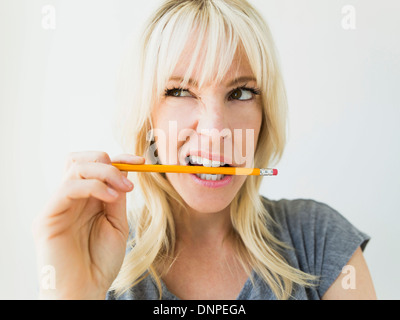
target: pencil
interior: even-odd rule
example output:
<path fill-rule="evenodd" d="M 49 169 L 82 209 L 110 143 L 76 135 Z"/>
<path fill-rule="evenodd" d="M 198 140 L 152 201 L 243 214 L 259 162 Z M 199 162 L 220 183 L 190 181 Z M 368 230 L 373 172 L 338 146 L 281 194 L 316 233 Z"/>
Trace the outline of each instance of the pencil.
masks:
<path fill-rule="evenodd" d="M 174 165 L 151 165 L 147 164 L 141 165 L 135 165 L 119 163 L 112 163 L 112 165 L 122 171 L 146 172 L 175 173 L 207 174 L 239 175 L 245 175 L 268 176 L 273 176 L 278 174 L 278 170 L 270 168 L 261 169 L 257 168 L 227 167 L 215 167 Z"/>

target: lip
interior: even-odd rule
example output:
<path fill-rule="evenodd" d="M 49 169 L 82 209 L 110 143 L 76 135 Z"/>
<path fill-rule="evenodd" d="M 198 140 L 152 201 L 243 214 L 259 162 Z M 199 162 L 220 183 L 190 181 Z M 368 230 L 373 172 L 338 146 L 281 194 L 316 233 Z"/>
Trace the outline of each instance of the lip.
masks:
<path fill-rule="evenodd" d="M 190 175 L 194 182 L 202 186 L 210 188 L 221 188 L 229 184 L 230 184 L 233 179 L 233 176 L 229 175 L 226 175 L 223 179 L 218 181 L 208 180 L 203 180 L 196 176 L 198 175 L 195 174 L 190 174 Z"/>

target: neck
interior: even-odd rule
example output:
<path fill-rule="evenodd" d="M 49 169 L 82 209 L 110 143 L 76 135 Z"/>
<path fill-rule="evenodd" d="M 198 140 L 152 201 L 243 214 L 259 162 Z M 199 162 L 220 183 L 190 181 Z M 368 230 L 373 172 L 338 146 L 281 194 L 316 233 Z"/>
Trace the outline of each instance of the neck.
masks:
<path fill-rule="evenodd" d="M 217 246 L 223 243 L 228 237 L 232 230 L 232 225 L 230 217 L 230 205 L 228 207 L 218 212 L 205 213 L 197 211 L 191 208 L 188 208 L 188 213 L 184 212 L 180 212 L 174 215 L 177 244 L 182 243 L 186 245 Z"/>

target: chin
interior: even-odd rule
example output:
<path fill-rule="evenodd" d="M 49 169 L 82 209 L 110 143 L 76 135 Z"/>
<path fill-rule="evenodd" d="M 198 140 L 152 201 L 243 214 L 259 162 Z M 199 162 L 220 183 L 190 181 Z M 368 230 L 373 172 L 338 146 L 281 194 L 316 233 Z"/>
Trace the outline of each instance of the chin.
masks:
<path fill-rule="evenodd" d="M 233 198 L 231 199 L 226 197 L 218 199 L 215 199 L 215 197 L 210 197 L 210 198 L 205 195 L 200 195 L 195 197 L 191 194 L 180 194 L 182 198 L 190 209 L 200 213 L 212 213 L 219 212 L 227 208 L 230 204 Z"/>
<path fill-rule="evenodd" d="M 217 189 L 211 189 L 200 187 L 193 183 L 187 175 L 167 174 L 165 175 L 171 184 L 181 197 L 186 204 L 188 208 L 201 213 L 207 213 L 220 212 L 228 207 L 239 190 L 241 184 L 245 181 L 240 181 L 236 180 L 233 184 L 225 188 Z"/>

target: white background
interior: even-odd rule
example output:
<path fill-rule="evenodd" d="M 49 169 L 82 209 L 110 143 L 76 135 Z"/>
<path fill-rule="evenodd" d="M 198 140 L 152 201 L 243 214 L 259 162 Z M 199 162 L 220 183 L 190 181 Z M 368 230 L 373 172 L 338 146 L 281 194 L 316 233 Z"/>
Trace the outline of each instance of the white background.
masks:
<path fill-rule="evenodd" d="M 261 193 L 270 198 L 309 198 L 324 202 L 336 209 L 358 228 L 373 237 L 364 252 L 375 284 L 378 299 L 398 299 L 400 282 L 400 248 L 398 239 L 400 219 L 400 125 L 400 21 L 398 17 L 400 2 L 396 0 L 334 0 L 252 0 L 253 4 L 261 10 L 272 30 L 279 52 L 289 99 L 289 139 L 283 160 L 277 165 L 279 176 L 264 178 Z M 107 0 L 64 1 L 48 0 L 0 0 L 0 178 L 0 299 L 35 299 L 38 290 L 31 222 L 60 182 L 65 157 L 70 151 L 103 150 L 113 155 L 121 150 L 114 140 L 110 121 L 115 103 L 115 83 L 117 71 L 124 49 L 159 1 Z M 56 29 L 47 31 L 42 25 L 42 7 L 49 4 L 56 9 Z M 344 5 L 353 5 L 356 11 L 356 30 L 345 30 L 342 25 Z"/>

